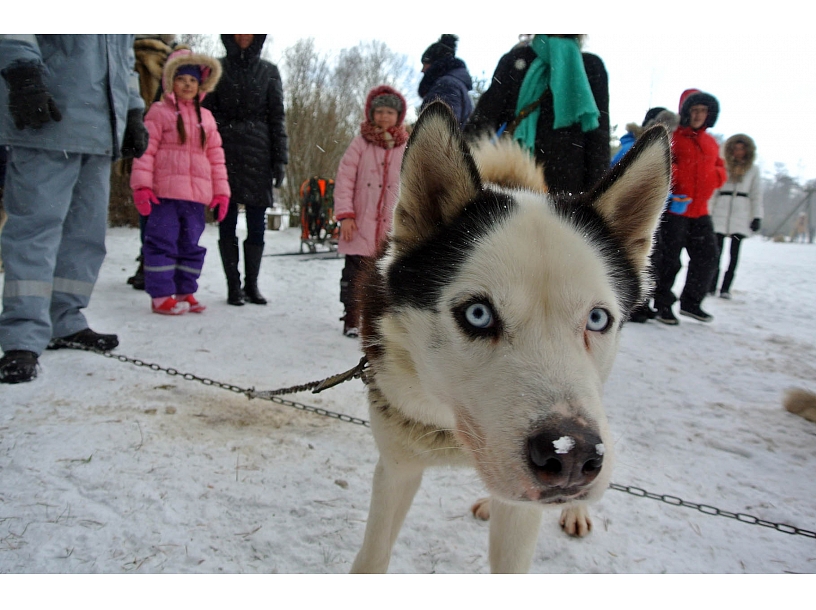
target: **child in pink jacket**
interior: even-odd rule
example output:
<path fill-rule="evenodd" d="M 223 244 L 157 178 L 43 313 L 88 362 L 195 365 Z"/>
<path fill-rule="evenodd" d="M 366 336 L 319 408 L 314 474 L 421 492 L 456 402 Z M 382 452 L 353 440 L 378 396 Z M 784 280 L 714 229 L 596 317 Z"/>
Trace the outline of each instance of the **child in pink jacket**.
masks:
<path fill-rule="evenodd" d="M 213 90 L 221 75 L 221 66 L 217 60 L 185 49 L 171 53 L 163 70 L 163 98 L 151 106 L 145 117 L 145 124 L 149 133 L 149 145 L 143 156 L 134 160 L 130 184 L 134 192 L 134 202 L 140 214 L 147 217 L 143 249 L 146 292 L 152 297 L 152 312 L 175 316 L 189 311 L 200 313 L 206 308 L 194 298 L 206 251 L 198 242 L 205 226 L 205 206 L 216 209 L 218 220 L 222 220 L 228 209 L 230 192 L 221 137 L 211 112 L 199 105 L 206 93 Z"/>
<path fill-rule="evenodd" d="M 375 256 L 378 247 L 390 230 L 398 191 L 400 168 L 408 136 L 403 124 L 407 108 L 405 99 L 397 90 L 382 84 L 369 91 L 365 106 L 365 119 L 361 124 L 361 133 L 354 138 L 339 164 L 334 190 L 335 216 L 340 222 L 339 252 L 345 255 L 345 263 L 340 282 L 340 299 L 345 308 L 343 333 L 347 336 L 357 337 L 359 311 L 354 299 L 353 286 L 364 259 Z"/>

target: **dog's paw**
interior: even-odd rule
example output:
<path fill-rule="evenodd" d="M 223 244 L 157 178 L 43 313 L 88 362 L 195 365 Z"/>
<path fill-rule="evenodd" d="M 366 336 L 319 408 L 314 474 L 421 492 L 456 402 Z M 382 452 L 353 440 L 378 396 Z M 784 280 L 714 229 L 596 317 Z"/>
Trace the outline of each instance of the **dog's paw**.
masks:
<path fill-rule="evenodd" d="M 490 498 L 488 497 L 486 498 L 481 498 L 474 503 L 471 507 L 471 511 L 475 518 L 486 521 L 490 519 Z"/>
<path fill-rule="evenodd" d="M 580 504 L 568 507 L 563 509 L 560 518 L 560 524 L 563 530 L 569 535 L 579 537 L 584 537 L 592 530 L 592 522 L 590 518 L 588 508 L 584 505 Z"/>

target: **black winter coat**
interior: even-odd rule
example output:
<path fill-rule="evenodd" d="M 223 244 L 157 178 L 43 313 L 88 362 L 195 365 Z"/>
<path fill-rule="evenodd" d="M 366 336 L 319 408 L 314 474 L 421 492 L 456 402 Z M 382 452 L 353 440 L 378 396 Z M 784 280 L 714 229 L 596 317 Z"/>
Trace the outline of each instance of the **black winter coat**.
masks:
<path fill-rule="evenodd" d="M 583 60 L 590 87 L 600 113 L 598 129 L 583 133 L 579 125 L 553 129 L 554 113 L 552 95 L 548 89 L 543 100 L 536 133 L 535 150 L 536 161 L 543 165 L 546 183 L 552 192 L 578 193 L 588 191 L 600 180 L 610 163 L 610 136 L 608 78 L 603 62 L 595 54 L 583 53 Z M 493 76 L 491 85 L 480 98 L 465 128 L 465 134 L 470 138 L 476 138 L 486 133 L 495 133 L 502 124 L 513 121 L 520 88 L 528 68 L 537 55 L 530 46 L 518 46 L 501 58 Z"/>
<path fill-rule="evenodd" d="M 423 99 L 420 111 L 434 100 L 442 100 L 450 106 L 459 123 L 460 127 L 464 126 L 473 109 L 472 102 L 468 93 L 472 88 L 472 80 L 465 63 L 460 59 L 453 57 L 445 57 L 433 63 L 426 71 L 422 80 L 419 85 L 418 92 Z"/>
<path fill-rule="evenodd" d="M 260 58 L 266 34 L 256 34 L 251 45 L 244 52 L 239 48 L 232 35 L 225 34 L 220 37 L 227 51 L 226 57 L 220 59 L 224 71 L 215 91 L 206 96 L 202 104 L 214 114 L 223 143 L 232 202 L 249 206 L 269 207 L 273 204 L 272 186 L 274 165 L 288 163 L 288 148 L 280 71 L 275 65 Z"/>

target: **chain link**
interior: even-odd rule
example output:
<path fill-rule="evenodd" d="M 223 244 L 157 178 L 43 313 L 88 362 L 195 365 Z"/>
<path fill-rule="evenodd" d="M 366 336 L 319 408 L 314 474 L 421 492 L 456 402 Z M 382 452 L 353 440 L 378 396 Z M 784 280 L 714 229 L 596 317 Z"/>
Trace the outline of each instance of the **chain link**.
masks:
<path fill-rule="evenodd" d="M 319 391 L 353 378 L 361 378 L 367 383 L 365 374 L 367 370 L 365 358 L 354 368 L 346 372 L 322 380 L 276 390 L 259 392 L 252 388 L 244 388 L 188 373 L 183 373 L 175 369 L 129 357 L 74 344 L 70 347 L 100 354 L 108 358 L 165 373 L 171 376 L 179 376 L 184 379 L 246 395 L 249 399 L 258 398 L 337 420 L 370 428 L 370 421 L 293 401 L 279 398 L 280 394 L 309 390 Z M 810 531 L 786 524 L 767 521 L 751 515 L 726 511 L 709 505 L 690 502 L 675 496 L 650 492 L 641 488 L 610 483 L 609 488 L 635 496 L 660 501 L 670 505 L 696 509 L 706 515 L 726 517 L 745 523 L 767 527 L 783 533 L 816 539 L 816 532 Z M 322 384 L 327 384 L 322 388 L 315 390 Z"/>
<path fill-rule="evenodd" d="M 280 398 L 279 394 L 290 393 L 315 388 L 326 380 L 261 393 L 253 388 L 244 388 L 231 384 L 221 382 L 189 373 L 183 373 L 174 368 L 164 367 L 154 363 L 149 363 L 142 360 L 108 352 L 104 352 L 83 346 L 77 348 L 97 353 L 124 363 L 129 363 L 139 367 L 145 367 L 158 372 L 164 372 L 171 376 L 179 376 L 184 380 L 200 382 L 204 385 L 211 386 L 246 395 L 248 399 L 256 398 L 269 401 L 303 411 L 370 428 L 370 423 L 366 420 L 298 402 Z"/>
<path fill-rule="evenodd" d="M 657 494 L 632 486 L 624 486 L 612 483 L 608 486 L 613 490 L 625 492 L 635 496 L 647 498 L 663 502 L 675 506 L 680 506 L 695 509 L 707 515 L 727 517 L 745 523 L 771 528 L 784 533 L 803 536 L 816 539 L 816 532 L 802 529 L 787 524 L 770 522 L 748 514 L 727 511 L 708 505 L 690 502 L 674 496 L 663 494 Z"/>

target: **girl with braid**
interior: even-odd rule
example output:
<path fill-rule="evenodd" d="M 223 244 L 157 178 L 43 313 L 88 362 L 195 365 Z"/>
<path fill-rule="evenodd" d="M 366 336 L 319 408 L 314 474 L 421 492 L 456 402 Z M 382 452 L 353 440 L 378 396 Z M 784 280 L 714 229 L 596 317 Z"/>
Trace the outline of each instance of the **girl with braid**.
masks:
<path fill-rule="evenodd" d="M 143 250 L 146 292 L 152 297 L 151 307 L 154 313 L 170 315 L 204 311 L 205 307 L 194 296 L 207 249 L 197 244 L 205 226 L 205 206 L 215 210 L 219 221 L 223 220 L 229 205 L 230 192 L 221 137 L 212 114 L 200 104 L 206 93 L 213 90 L 221 75 L 221 64 L 215 59 L 183 49 L 170 54 L 164 68 L 163 86 L 165 93 L 160 101 L 154 103 L 144 118 L 149 134 L 149 143 L 146 153 L 134 162 L 130 184 L 134 192 L 134 202 L 140 214 L 147 217 Z"/>

